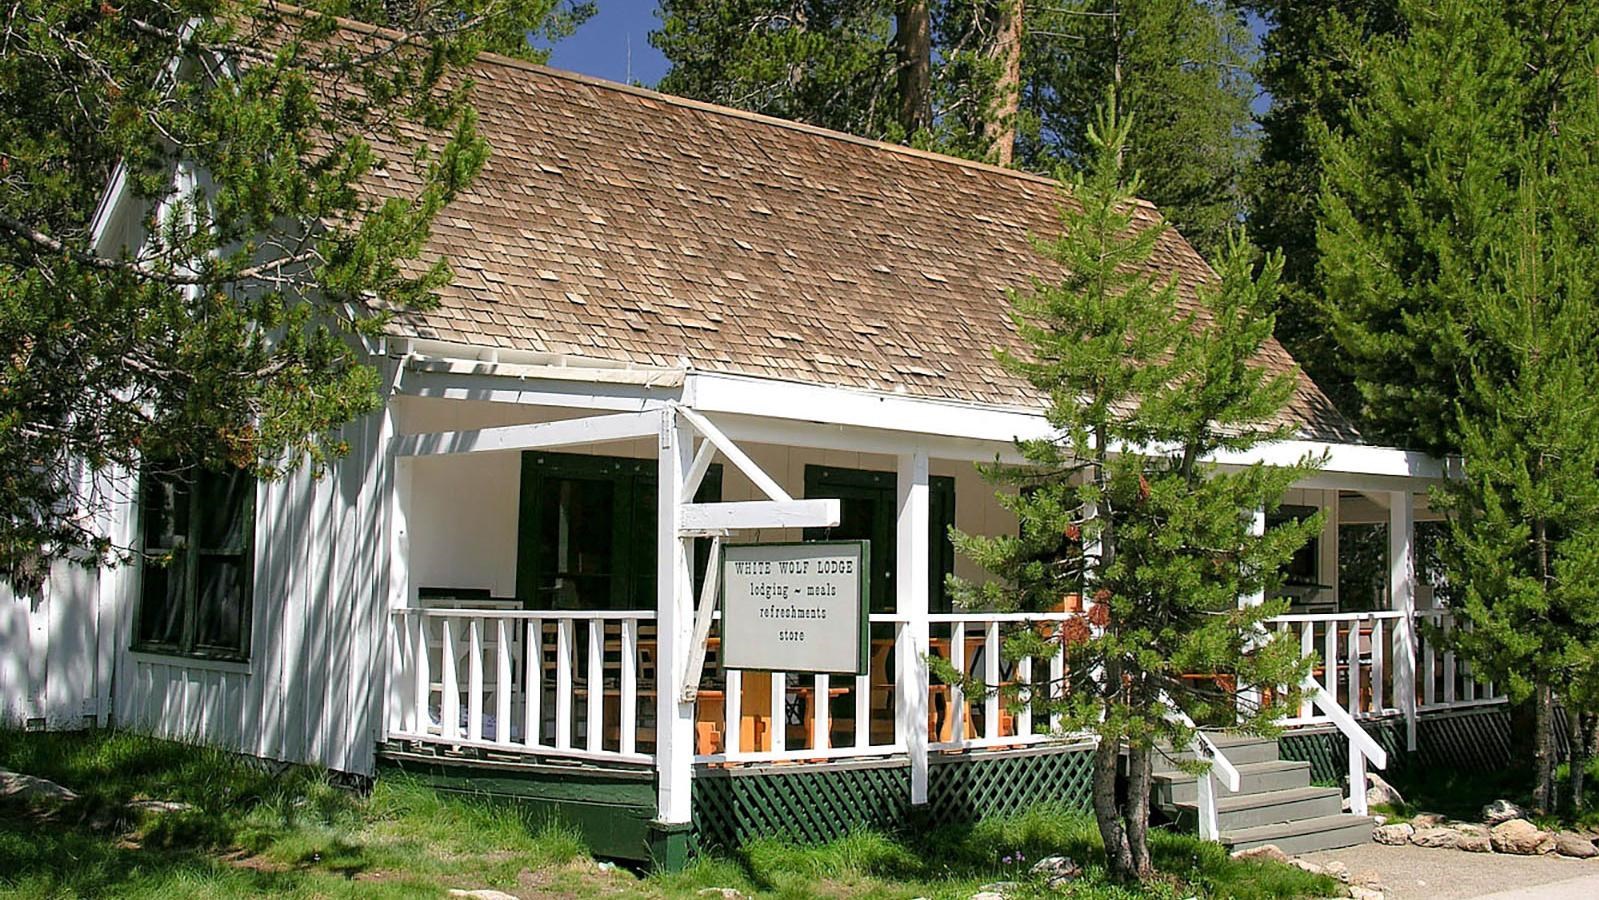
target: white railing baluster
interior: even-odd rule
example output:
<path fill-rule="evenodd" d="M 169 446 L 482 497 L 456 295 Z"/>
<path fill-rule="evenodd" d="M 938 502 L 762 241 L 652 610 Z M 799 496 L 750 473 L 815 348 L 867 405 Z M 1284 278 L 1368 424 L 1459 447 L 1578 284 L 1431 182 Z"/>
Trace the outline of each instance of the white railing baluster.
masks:
<path fill-rule="evenodd" d="M 1338 620 L 1328 620 L 1323 634 L 1324 672 L 1323 681 L 1329 692 L 1335 696 L 1338 688 Z"/>
<path fill-rule="evenodd" d="M 990 622 L 985 632 L 984 646 L 985 652 L 984 680 L 986 689 L 984 701 L 985 721 L 985 737 L 991 740 L 1000 737 L 999 717 L 1000 701 L 998 690 L 1000 680 L 999 635 L 999 622 Z"/>
<path fill-rule="evenodd" d="M 780 672 L 772 672 L 770 679 L 770 750 L 774 753 L 783 753 L 786 749 L 786 710 L 787 674 Z"/>
<path fill-rule="evenodd" d="M 1315 626 L 1314 621 L 1306 620 L 1301 623 L 1300 639 L 1301 645 L 1301 658 L 1310 658 L 1313 653 L 1313 638 Z M 1307 720 L 1312 717 L 1312 702 L 1309 697 L 1302 698 L 1299 718 Z"/>
<path fill-rule="evenodd" d="M 415 645 L 413 651 L 415 680 L 413 700 L 414 706 L 413 714 L 415 725 L 412 733 L 421 734 L 429 733 L 431 727 L 431 712 L 430 708 L 431 692 L 429 618 L 425 613 L 417 613 L 414 634 Z"/>
<path fill-rule="evenodd" d="M 443 630 L 443 636 L 441 658 L 441 735 L 446 739 L 456 738 L 459 734 L 459 687 L 456 662 L 456 644 L 453 618 L 445 617 L 440 619 Z"/>
<path fill-rule="evenodd" d="M 524 657 L 525 674 L 524 683 L 524 742 L 529 748 L 538 747 L 542 740 L 542 718 L 541 713 L 543 674 L 543 619 L 532 619 L 525 622 Z"/>
<path fill-rule="evenodd" d="M 968 708 L 960 679 L 949 686 L 951 741 L 955 743 L 965 742 L 965 720 L 968 714 Z M 950 662 L 961 680 L 968 674 L 965 649 L 965 621 L 953 623 L 950 647 Z"/>
<path fill-rule="evenodd" d="M 830 749 L 829 734 L 829 713 L 830 677 L 826 674 L 816 674 L 814 678 L 813 688 L 814 708 L 812 723 L 811 749 L 816 750 Z"/>
<path fill-rule="evenodd" d="M 575 663 L 574 620 L 567 618 L 557 619 L 557 644 L 555 708 L 555 745 L 557 749 L 566 750 L 572 747 L 573 670 Z"/>
<path fill-rule="evenodd" d="M 1423 706 L 1433 706 L 1436 702 L 1435 668 L 1436 662 L 1434 643 L 1430 635 L 1424 638 L 1421 669 L 1420 676 L 1423 680 Z M 1425 618 L 1434 625 L 1438 624 L 1438 619 L 1429 613 Z"/>
<path fill-rule="evenodd" d="M 1347 682 L 1348 695 L 1347 708 L 1352 716 L 1357 715 L 1361 712 L 1360 696 L 1361 692 L 1361 671 L 1359 649 L 1361 619 L 1350 621 L 1346 647 L 1348 663 Z"/>
<path fill-rule="evenodd" d="M 1015 719 L 1015 735 L 1032 735 L 1032 703 L 1033 695 L 1032 668 L 1033 658 L 1029 656 L 1018 660 L 1016 664 L 1016 677 L 1019 687 L 1018 700 L 1021 704 Z"/>
<path fill-rule="evenodd" d="M 1453 704 L 1456 699 L 1456 657 L 1449 640 L 1453 630 L 1453 617 L 1440 619 L 1444 644 L 1443 661 L 1443 699 L 1445 704 Z"/>
<path fill-rule="evenodd" d="M 468 677 L 468 723 L 467 736 L 469 740 L 476 741 L 482 740 L 483 711 L 482 705 L 484 682 L 483 668 L 482 619 L 474 616 L 468 618 L 469 642 Z"/>
<path fill-rule="evenodd" d="M 741 745 L 742 715 L 741 707 L 743 690 L 741 670 L 725 669 L 724 714 L 724 751 L 729 758 L 736 758 L 743 749 Z"/>
<path fill-rule="evenodd" d="M 511 727 L 512 672 L 511 645 L 507 620 L 499 617 L 496 621 L 496 639 L 497 661 L 495 694 L 496 704 L 495 739 L 499 744 L 512 744 Z"/>
<path fill-rule="evenodd" d="M 603 661 L 604 639 L 604 621 L 596 618 L 588 621 L 588 639 L 589 645 L 586 677 L 587 681 L 586 704 L 586 747 L 591 752 L 598 752 L 603 746 L 604 689 L 604 668 Z"/>
<path fill-rule="evenodd" d="M 619 721 L 619 751 L 624 754 L 635 753 L 638 711 L 637 696 L 637 622 L 632 619 L 622 619 L 620 626 L 620 651 L 621 655 Z"/>
<path fill-rule="evenodd" d="M 1386 711 L 1385 697 L 1386 657 L 1389 647 L 1385 619 L 1373 618 L 1371 644 L 1372 652 L 1371 680 L 1372 706 L 1372 713 L 1380 715 Z"/>
<path fill-rule="evenodd" d="M 858 749 L 869 748 L 871 732 L 870 723 L 871 709 L 870 705 L 871 677 L 870 663 L 868 659 L 866 675 L 856 675 L 854 692 L 855 710 L 855 725 L 854 746 Z"/>
<path fill-rule="evenodd" d="M 1063 625 L 1057 623 L 1053 633 L 1056 637 L 1058 645 L 1049 661 L 1049 673 L 1050 685 L 1047 695 L 1052 702 L 1049 720 L 1049 729 L 1051 733 L 1059 733 L 1062 728 L 1062 714 L 1052 705 L 1064 699 L 1065 691 L 1064 679 L 1065 673 L 1065 647 L 1061 638 Z"/>

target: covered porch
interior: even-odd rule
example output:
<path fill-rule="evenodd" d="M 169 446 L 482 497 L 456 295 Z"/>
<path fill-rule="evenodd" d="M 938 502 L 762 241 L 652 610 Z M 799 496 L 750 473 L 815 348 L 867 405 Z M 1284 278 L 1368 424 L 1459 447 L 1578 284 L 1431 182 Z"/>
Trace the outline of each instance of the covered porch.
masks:
<path fill-rule="evenodd" d="M 1010 684 L 1043 698 L 1061 682 L 1060 659 L 1002 660 L 1000 645 L 1013 628 L 1050 633 L 1080 610 L 1069 599 L 1056 612 L 1009 614 L 954 609 L 943 577 L 982 578 L 947 542 L 948 526 L 980 534 L 1013 534 L 1016 526 L 972 464 L 1013 455 L 1011 438 L 1041 433 L 1041 419 L 1020 413 L 743 378 L 620 369 L 582 373 L 414 359 L 393 409 L 397 428 L 385 742 L 393 752 L 467 755 L 489 766 L 568 764 L 650 778 L 657 831 L 686 830 L 694 816 L 695 780 L 778 772 L 904 769 L 911 808 L 928 804 L 930 773 L 950 764 L 1067 746 L 1058 724 L 1025 703 L 1015 710 L 993 695 L 970 697 L 930 675 L 925 655 L 942 656 L 988 684 Z M 1270 625 L 1316 660 L 1315 676 L 1345 719 L 1402 721 L 1413 750 L 1418 719 L 1426 713 L 1501 702 L 1498 693 L 1424 638 L 1421 621 L 1449 628 L 1449 613 L 1435 609 L 1417 548 L 1431 518 L 1424 491 L 1444 473 L 1435 462 L 1399 451 L 1334 444 L 1329 466 L 1294 489 L 1280 515 L 1328 511 L 1325 528 L 1286 574 L 1293 610 Z M 707 566 L 717 542 L 774 542 L 856 538 L 871 541 L 869 666 L 856 676 L 724 669 L 719 663 L 720 625 Z M 1303 729 L 1337 725 L 1333 713 L 1308 701 L 1288 722 Z M 1285 462 L 1308 445 L 1279 448 Z"/>

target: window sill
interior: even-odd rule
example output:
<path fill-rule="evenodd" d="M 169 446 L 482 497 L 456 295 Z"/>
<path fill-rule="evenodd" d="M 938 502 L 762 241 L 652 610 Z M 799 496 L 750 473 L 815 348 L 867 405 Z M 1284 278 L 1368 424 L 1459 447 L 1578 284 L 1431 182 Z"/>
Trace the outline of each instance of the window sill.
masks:
<path fill-rule="evenodd" d="M 252 664 L 248 661 L 217 659 L 159 652 L 159 651 L 131 649 L 128 656 L 136 663 L 168 666 L 249 675 L 252 671 Z"/>

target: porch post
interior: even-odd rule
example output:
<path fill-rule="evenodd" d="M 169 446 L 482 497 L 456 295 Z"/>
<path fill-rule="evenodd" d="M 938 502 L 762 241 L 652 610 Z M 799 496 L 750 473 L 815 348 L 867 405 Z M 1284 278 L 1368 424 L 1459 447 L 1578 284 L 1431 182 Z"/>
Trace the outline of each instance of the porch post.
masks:
<path fill-rule="evenodd" d="M 1243 706 L 1259 709 L 1262 702 L 1262 693 L 1259 685 L 1238 685 L 1238 702 Z M 1251 513 L 1250 533 L 1258 537 L 1265 533 L 1265 509 L 1257 508 Z M 1265 601 L 1264 588 L 1239 597 L 1239 608 L 1262 606 Z M 1249 646 L 1259 646 L 1269 637 L 1264 631 L 1262 626 L 1260 635 Z"/>
<path fill-rule="evenodd" d="M 414 688 L 415 678 L 408 666 L 415 666 L 416 647 L 408 647 L 413 641 L 413 630 L 396 620 L 395 610 L 413 606 L 413 587 L 410 576 L 409 555 L 409 518 L 412 489 L 412 460 L 394 454 L 392 440 L 385 444 L 385 452 L 388 456 L 390 485 L 387 499 L 389 511 L 387 602 L 384 607 L 380 638 L 388 653 L 386 707 L 380 738 L 387 741 L 390 731 L 419 729 L 418 721 L 426 722 L 425 696 L 407 703 L 405 688 Z M 393 417 L 391 413 L 386 417 L 385 430 L 389 428 Z M 411 619 L 408 615 L 402 622 L 408 627 Z"/>
<path fill-rule="evenodd" d="M 930 528 L 929 461 L 925 449 L 918 448 L 897 458 L 897 583 L 896 608 L 907 620 L 897 646 L 895 685 L 897 729 L 911 763 L 911 803 L 926 804 L 928 792 L 927 707 L 930 675 L 926 661 L 929 644 L 929 606 Z"/>
<path fill-rule="evenodd" d="M 1339 609 L 1339 588 L 1338 579 L 1340 512 L 1340 492 L 1336 489 L 1322 491 L 1322 507 L 1324 514 L 1324 522 L 1319 547 L 1318 580 L 1321 584 L 1330 586 L 1330 597 L 1334 610 Z"/>
<path fill-rule="evenodd" d="M 662 412 L 658 449 L 657 544 L 657 656 L 655 665 L 657 718 L 655 758 L 658 777 L 658 813 L 652 825 L 652 851 L 658 864 L 674 870 L 686 862 L 692 807 L 691 795 L 694 728 L 694 702 L 683 702 L 684 664 L 690 651 L 692 622 L 690 566 L 692 555 L 688 540 L 679 536 L 679 522 L 684 482 L 693 460 L 692 434 L 671 407 Z"/>
<path fill-rule="evenodd" d="M 1398 702 L 1405 719 L 1408 751 L 1417 750 L 1417 697 L 1416 666 L 1418 642 L 1415 618 L 1415 576 L 1413 558 L 1413 535 L 1414 501 L 1412 493 L 1407 490 L 1390 492 L 1389 548 L 1391 609 L 1402 614 L 1397 623 L 1394 669 L 1394 684 Z"/>

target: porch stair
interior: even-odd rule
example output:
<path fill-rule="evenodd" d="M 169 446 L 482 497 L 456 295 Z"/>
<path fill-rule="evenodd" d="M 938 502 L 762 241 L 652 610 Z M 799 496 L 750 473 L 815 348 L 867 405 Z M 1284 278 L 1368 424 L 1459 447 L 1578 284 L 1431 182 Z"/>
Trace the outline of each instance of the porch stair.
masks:
<path fill-rule="evenodd" d="M 1237 794 L 1218 786 L 1216 796 L 1221 843 L 1236 851 L 1273 843 L 1289 855 L 1353 846 L 1369 841 L 1374 822 L 1373 818 L 1342 813 L 1344 795 L 1338 788 L 1312 786 L 1309 762 L 1281 760 L 1278 741 L 1252 737 L 1213 735 L 1214 742 L 1239 771 L 1242 780 Z M 1181 771 L 1176 764 L 1194 759 L 1192 752 L 1174 753 L 1168 750 L 1155 754 L 1151 804 L 1187 831 L 1198 830 L 1198 781 L 1195 775 Z"/>

